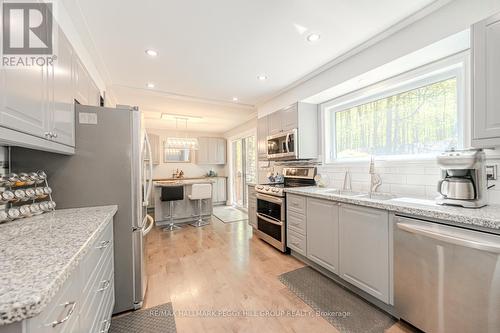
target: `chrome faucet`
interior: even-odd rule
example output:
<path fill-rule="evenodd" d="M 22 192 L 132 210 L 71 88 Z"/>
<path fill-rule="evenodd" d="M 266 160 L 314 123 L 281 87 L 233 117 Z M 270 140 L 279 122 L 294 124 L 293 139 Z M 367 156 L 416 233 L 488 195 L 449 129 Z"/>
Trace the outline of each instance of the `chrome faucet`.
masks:
<path fill-rule="evenodd" d="M 380 176 L 376 173 L 375 172 L 375 167 L 374 158 L 375 157 L 371 156 L 370 167 L 369 165 L 370 183 L 370 194 L 376 192 L 378 189 L 382 184 L 382 180 Z"/>
<path fill-rule="evenodd" d="M 346 170 L 345 173 L 343 184 L 342 191 L 346 191 L 347 192 L 352 191 L 352 186 L 351 175 L 349 170 Z"/>

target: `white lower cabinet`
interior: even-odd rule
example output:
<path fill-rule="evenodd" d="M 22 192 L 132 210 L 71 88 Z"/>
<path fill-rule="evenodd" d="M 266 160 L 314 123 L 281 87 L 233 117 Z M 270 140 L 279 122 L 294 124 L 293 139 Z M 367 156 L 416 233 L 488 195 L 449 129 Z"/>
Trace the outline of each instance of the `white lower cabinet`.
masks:
<path fill-rule="evenodd" d="M 224 177 L 216 177 L 214 183 L 212 183 L 212 203 L 215 204 L 225 204 L 227 200 L 227 185 L 226 178 Z"/>
<path fill-rule="evenodd" d="M 306 228 L 307 242 L 307 258 L 313 261 L 334 273 L 338 274 L 339 250 L 339 213 L 338 215 L 339 205 L 331 201 L 312 198 L 307 198 L 307 224 Z"/>
<path fill-rule="evenodd" d="M 0 332 L 20 333 L 106 333 L 109 329 L 112 312 L 114 305 L 113 220 L 111 219 L 92 245 L 88 252 L 64 283 L 60 289 L 41 313 L 34 317 L 26 320 L 19 325 L 10 325 L 0 328 Z"/>
<path fill-rule="evenodd" d="M 389 232 L 389 215 L 387 211 L 359 206 L 341 204 L 339 212 L 339 236 L 340 244 L 339 259 L 340 277 L 357 287 L 385 303 L 389 303 L 390 297 L 390 264 L 389 260 L 390 256 L 389 251 L 390 247 Z"/>
<path fill-rule="evenodd" d="M 299 254 L 318 265 L 337 275 L 342 279 L 372 296 L 388 304 L 392 304 L 392 236 L 388 211 L 355 205 L 341 204 L 334 201 L 291 194 L 287 194 L 287 245 L 294 253 Z"/>

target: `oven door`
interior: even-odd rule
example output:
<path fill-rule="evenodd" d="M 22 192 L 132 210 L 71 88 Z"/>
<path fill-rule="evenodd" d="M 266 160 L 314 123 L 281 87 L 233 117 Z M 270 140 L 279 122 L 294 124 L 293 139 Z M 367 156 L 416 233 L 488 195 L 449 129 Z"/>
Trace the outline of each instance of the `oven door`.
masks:
<path fill-rule="evenodd" d="M 268 159 L 275 160 L 280 160 L 287 159 L 292 160 L 298 158 L 297 141 L 297 128 L 287 132 L 277 134 L 267 137 L 267 155 Z"/>
<path fill-rule="evenodd" d="M 256 194 L 257 200 L 257 229 L 259 237 L 283 252 L 286 250 L 285 232 L 286 228 L 285 219 L 285 202 L 284 198 L 275 197 L 259 193 Z"/>

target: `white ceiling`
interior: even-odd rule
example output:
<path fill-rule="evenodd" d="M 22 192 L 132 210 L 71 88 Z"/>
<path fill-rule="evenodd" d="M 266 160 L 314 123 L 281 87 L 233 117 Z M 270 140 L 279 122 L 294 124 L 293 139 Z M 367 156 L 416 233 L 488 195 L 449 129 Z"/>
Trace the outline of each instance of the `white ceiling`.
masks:
<path fill-rule="evenodd" d="M 109 90 L 120 104 L 135 104 L 145 111 L 158 112 L 174 108 L 181 112 L 200 112 L 208 118 L 214 116 L 212 123 L 220 127 L 235 125 L 229 118 L 240 116 L 241 123 L 253 112 L 246 107 L 229 110 L 225 103 L 231 103 L 234 96 L 238 96 L 240 106 L 253 106 L 268 99 L 317 68 L 393 25 L 434 1 L 430 0 L 403 1 L 399 0 L 250 0 L 144 0 L 140 1 L 124 0 L 63 0 L 64 5 L 104 78 Z M 321 39 L 313 44 L 306 41 L 306 36 L 311 32 L 320 33 Z M 146 56 L 144 51 L 149 48 L 157 50 L 160 54 L 155 59 Z M 215 119 L 223 110 L 228 114 L 224 126 Z M 147 82 L 154 82 L 157 93 L 151 94 L 145 87 Z M 208 99 L 210 107 L 200 107 L 199 99 Z M 256 79 L 261 73 L 269 76 L 265 82 Z M 194 106 L 187 108 L 190 97 L 195 98 Z M 217 100 L 224 104 L 213 104 Z M 174 104 L 173 100 L 182 100 Z"/>

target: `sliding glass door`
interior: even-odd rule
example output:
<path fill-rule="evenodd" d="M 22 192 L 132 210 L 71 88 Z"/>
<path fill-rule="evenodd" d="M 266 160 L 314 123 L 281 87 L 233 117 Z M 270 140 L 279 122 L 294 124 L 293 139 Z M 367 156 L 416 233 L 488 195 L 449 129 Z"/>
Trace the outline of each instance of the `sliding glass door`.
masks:
<path fill-rule="evenodd" d="M 256 140 L 254 135 L 232 141 L 232 199 L 233 205 L 243 208 L 247 208 L 248 188 L 247 184 L 250 182 L 255 182 L 256 176 Z"/>

